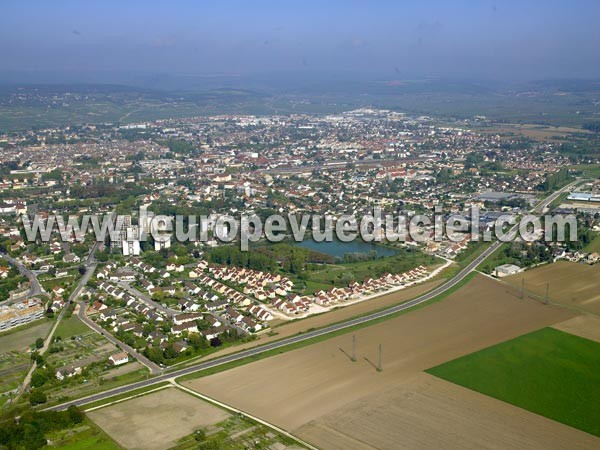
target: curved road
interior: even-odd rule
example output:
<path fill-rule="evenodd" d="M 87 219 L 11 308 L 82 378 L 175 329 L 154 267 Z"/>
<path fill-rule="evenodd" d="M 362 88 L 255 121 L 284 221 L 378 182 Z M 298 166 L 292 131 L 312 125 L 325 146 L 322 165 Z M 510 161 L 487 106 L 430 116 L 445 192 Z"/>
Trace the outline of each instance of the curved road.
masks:
<path fill-rule="evenodd" d="M 486 259 L 501 246 L 504 242 L 496 241 L 450 280 L 425 294 L 407 302 L 376 312 L 360 317 L 312 331 L 246 350 L 233 354 L 220 357 L 185 368 L 177 370 L 145 380 L 116 388 L 49 408 L 56 410 L 63 410 L 72 405 L 78 406 L 144 387 L 159 383 L 170 379 L 197 372 L 246 358 L 254 356 L 295 343 L 314 338 L 395 314 L 426 302 L 446 292 L 459 284 Z M 546 198 L 535 207 L 531 212 L 538 211 L 539 207 L 544 207 L 559 195 L 581 181 L 581 180 L 570 184 Z M 515 225 L 508 233 L 517 229 L 519 225 Z"/>
<path fill-rule="evenodd" d="M 23 276 L 27 277 L 30 283 L 29 293 L 28 296 L 31 297 L 38 296 L 42 294 L 46 294 L 39 282 L 35 274 L 30 270 L 19 260 L 14 258 L 7 254 L 0 254 L 0 257 L 6 260 L 10 264 L 16 267 Z"/>

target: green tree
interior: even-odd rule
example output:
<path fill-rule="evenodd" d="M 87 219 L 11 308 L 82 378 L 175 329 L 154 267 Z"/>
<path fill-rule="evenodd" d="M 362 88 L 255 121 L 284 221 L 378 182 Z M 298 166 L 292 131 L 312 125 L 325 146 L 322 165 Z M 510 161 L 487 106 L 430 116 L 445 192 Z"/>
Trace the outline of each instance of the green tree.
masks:
<path fill-rule="evenodd" d="M 40 387 L 45 384 L 47 380 L 47 376 L 41 371 L 36 370 L 32 375 L 31 379 L 31 383 L 34 388 L 36 388 Z"/>
<path fill-rule="evenodd" d="M 35 389 L 31 392 L 30 397 L 30 404 L 34 406 L 40 404 L 46 403 L 47 402 L 47 398 L 46 394 L 42 391 L 38 389 Z"/>

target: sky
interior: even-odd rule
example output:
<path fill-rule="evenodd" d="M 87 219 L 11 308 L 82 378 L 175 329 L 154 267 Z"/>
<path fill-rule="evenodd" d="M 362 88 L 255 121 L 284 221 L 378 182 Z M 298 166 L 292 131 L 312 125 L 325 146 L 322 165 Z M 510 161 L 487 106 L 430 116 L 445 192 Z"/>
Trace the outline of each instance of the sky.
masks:
<path fill-rule="evenodd" d="M 129 72 L 198 75 L 308 74 L 315 76 L 334 73 L 390 79 L 429 77 L 510 80 L 565 78 L 600 78 L 600 1 L 565 1 L 354 1 L 306 0 L 293 2 L 252 0 L 246 1 L 53 1 L 1 0 L 0 5 L 0 73 L 102 73 Z"/>

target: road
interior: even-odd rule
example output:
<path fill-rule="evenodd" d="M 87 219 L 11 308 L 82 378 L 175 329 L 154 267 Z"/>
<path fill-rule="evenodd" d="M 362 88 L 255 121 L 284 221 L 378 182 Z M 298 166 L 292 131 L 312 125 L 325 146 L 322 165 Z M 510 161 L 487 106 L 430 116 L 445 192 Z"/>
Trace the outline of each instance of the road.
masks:
<path fill-rule="evenodd" d="M 471 272 L 500 246 L 501 242 L 496 242 L 491 245 L 485 251 L 450 280 L 444 284 L 423 295 L 405 303 L 377 312 L 341 323 L 329 326 L 258 347 L 221 357 L 186 368 L 181 369 L 158 376 L 151 379 L 141 381 L 83 398 L 75 400 L 56 406 L 51 409 L 62 410 L 71 405 L 81 405 L 140 388 L 152 385 L 176 377 L 193 373 L 249 357 L 255 356 L 276 349 L 358 325 L 367 323 L 377 319 L 392 315 L 428 301 L 456 286 Z"/>
<path fill-rule="evenodd" d="M 137 352 L 135 349 L 119 340 L 107 331 L 87 317 L 86 312 L 87 305 L 85 301 L 81 301 L 79 304 L 78 318 L 94 331 L 100 334 L 117 347 L 128 353 L 151 371 L 152 374 L 158 374 L 162 372 L 162 369 L 143 355 Z"/>
<path fill-rule="evenodd" d="M 561 194 L 577 185 L 588 180 L 582 179 L 578 179 L 555 192 L 550 195 L 543 200 L 534 208 L 533 212 L 539 214 L 543 214 L 548 206 L 561 195 Z"/>
<path fill-rule="evenodd" d="M 95 270 L 96 266 L 94 254 L 100 246 L 97 242 L 90 251 L 85 265 L 86 271 L 79 281 L 76 287 L 70 295 L 68 301 L 71 303 L 76 301 L 88 282 Z M 47 351 L 53 340 L 55 332 L 64 316 L 67 307 L 65 305 L 61 310 L 57 319 L 45 340 L 43 347 L 38 350 L 38 354 L 42 355 Z M 34 361 L 22 384 L 22 391 L 24 391 L 29 385 L 33 373 L 37 366 Z"/>
<path fill-rule="evenodd" d="M 41 295 L 46 293 L 41 286 L 35 274 L 30 270 L 20 261 L 14 258 L 7 254 L 0 254 L 0 256 L 4 259 L 10 264 L 16 267 L 22 275 L 28 278 L 30 285 L 28 297 L 32 297 Z"/>
<path fill-rule="evenodd" d="M 100 326 L 87 317 L 86 313 L 87 307 L 87 303 L 82 300 L 79 304 L 78 318 L 90 328 L 94 331 L 100 334 L 117 347 L 128 353 L 149 369 L 152 374 L 157 374 L 162 372 L 162 369 L 157 365 L 131 347 L 119 340 Z M 85 264 L 86 266 L 85 283 L 78 285 L 84 287 L 93 273 L 97 265 L 95 259 L 95 254 L 101 244 L 100 242 L 96 242 L 90 252 Z"/>
<path fill-rule="evenodd" d="M 304 341 L 390 316 L 417 306 L 447 292 L 458 285 L 486 259 L 496 251 L 504 242 L 494 242 L 450 280 L 425 294 L 404 303 L 360 317 L 312 331 L 246 350 L 233 354 L 220 357 L 188 367 L 157 376 L 151 379 L 141 381 L 72 401 L 55 406 L 51 409 L 62 410 L 74 405 L 78 406 L 162 382 L 167 380 L 197 372 L 246 358 L 255 356 L 296 343 Z M 546 198 L 532 209 L 532 213 L 539 210 L 540 206 L 544 207 L 559 195 L 582 181 L 578 181 L 570 184 Z M 518 224 L 511 228 L 510 233 L 518 229 Z"/>
<path fill-rule="evenodd" d="M 117 285 L 149 307 L 158 311 L 170 318 L 177 314 L 179 314 L 182 312 L 164 306 L 158 302 L 154 301 L 151 297 L 133 287 L 130 282 L 118 281 Z"/>

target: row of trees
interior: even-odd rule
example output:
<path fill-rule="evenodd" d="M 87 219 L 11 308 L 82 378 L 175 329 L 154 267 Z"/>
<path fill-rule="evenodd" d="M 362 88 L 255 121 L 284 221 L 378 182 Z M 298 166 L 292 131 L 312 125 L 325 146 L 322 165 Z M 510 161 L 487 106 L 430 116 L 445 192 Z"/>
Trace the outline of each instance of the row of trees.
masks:
<path fill-rule="evenodd" d="M 218 264 L 224 264 L 239 267 L 241 267 L 264 271 L 274 271 L 277 267 L 276 261 L 261 253 L 252 251 L 250 252 L 244 252 L 234 246 L 220 246 L 210 251 L 207 256 L 209 261 Z"/>
<path fill-rule="evenodd" d="M 600 133 L 600 121 L 598 121 L 594 122 L 584 123 L 582 126 L 583 129 L 594 132 L 599 133 Z"/>
<path fill-rule="evenodd" d="M 562 168 L 556 173 L 548 175 L 543 183 L 540 184 L 539 189 L 543 191 L 548 192 L 553 191 L 561 187 L 567 183 L 571 178 L 567 168 Z"/>

